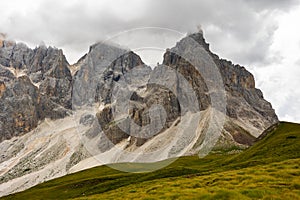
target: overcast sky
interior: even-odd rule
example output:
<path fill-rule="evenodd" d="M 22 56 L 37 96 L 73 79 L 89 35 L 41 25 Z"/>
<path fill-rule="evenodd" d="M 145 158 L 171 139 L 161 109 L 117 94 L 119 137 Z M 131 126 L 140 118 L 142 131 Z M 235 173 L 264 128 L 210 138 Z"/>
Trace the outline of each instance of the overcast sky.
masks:
<path fill-rule="evenodd" d="M 200 24 L 204 32 L 206 39 L 210 44 L 211 50 L 223 58 L 229 59 L 236 63 L 243 65 L 254 74 L 256 81 L 256 86 L 262 90 L 266 99 L 271 102 L 281 120 L 300 122 L 300 28 L 299 24 L 300 14 L 300 0 L 152 0 L 58 0 L 2 0 L 0 8 L 0 32 L 5 33 L 12 39 L 24 42 L 32 47 L 43 43 L 63 49 L 70 63 L 76 62 L 82 55 L 88 51 L 89 46 L 97 41 L 110 39 L 123 45 L 128 46 L 140 54 L 145 62 L 151 65 L 162 60 L 162 55 L 165 48 L 174 46 L 176 41 L 188 32 L 194 32 Z"/>

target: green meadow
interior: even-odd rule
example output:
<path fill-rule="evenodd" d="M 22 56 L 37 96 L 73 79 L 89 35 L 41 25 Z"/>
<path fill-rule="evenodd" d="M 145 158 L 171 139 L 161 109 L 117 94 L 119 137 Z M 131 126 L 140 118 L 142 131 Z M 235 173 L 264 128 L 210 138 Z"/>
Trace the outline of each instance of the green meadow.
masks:
<path fill-rule="evenodd" d="M 166 167 L 157 171 L 149 172 L 130 173 L 117 171 L 108 166 L 103 166 L 97 167 L 52 180 L 41 184 L 22 192 L 7 196 L 0 199 L 11 199 L 15 200 L 20 199 L 32 200 L 39 199 L 112 199 L 149 199 L 202 199 L 206 200 L 225 199 L 235 199 L 239 200 L 248 199 L 263 199 L 267 200 L 284 199 L 290 199 L 295 200 L 300 199 L 300 124 L 281 122 L 276 128 L 270 129 L 268 133 L 254 145 L 240 153 L 232 155 L 222 154 L 211 154 L 201 159 L 197 156 L 183 157 L 179 158 L 174 162 Z M 149 168 L 151 171 L 151 166 L 162 164 L 158 162 L 153 164 L 137 163 L 120 163 L 118 167 L 132 168 L 134 170 Z"/>

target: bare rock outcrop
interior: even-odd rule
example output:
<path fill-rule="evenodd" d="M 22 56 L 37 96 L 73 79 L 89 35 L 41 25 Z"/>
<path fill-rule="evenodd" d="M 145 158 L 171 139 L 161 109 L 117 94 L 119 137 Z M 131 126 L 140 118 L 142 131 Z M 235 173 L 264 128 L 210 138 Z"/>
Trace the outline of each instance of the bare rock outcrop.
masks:
<path fill-rule="evenodd" d="M 212 59 L 220 74 L 223 82 L 223 86 L 226 94 L 226 101 L 220 103 L 226 104 L 226 120 L 228 124 L 224 126 L 224 132 L 231 134 L 233 140 L 239 144 L 250 145 L 255 141 L 254 137 L 258 137 L 266 128 L 279 121 L 270 103 L 265 100 L 261 91 L 255 87 L 255 83 L 253 75 L 240 65 L 235 65 L 231 62 L 220 58 L 209 50 L 209 44 L 206 43 L 202 32 L 189 35 L 176 44 L 175 48 L 168 49 L 164 56 L 164 64 L 172 67 L 186 78 L 190 83 L 197 95 L 200 108 L 203 110 L 211 106 L 210 98 L 211 94 L 217 90 L 216 86 L 209 89 L 207 88 L 207 84 L 214 81 L 214 75 L 209 66 L 205 66 L 203 62 L 202 74 L 184 57 L 180 56 L 177 52 L 180 52 L 184 55 L 193 53 L 193 49 L 189 49 L 187 43 L 197 43 L 203 48 Z M 205 80 L 202 78 L 203 74 L 205 74 Z"/>
<path fill-rule="evenodd" d="M 70 112 L 71 106 L 72 78 L 67 61 L 61 50 L 55 48 L 42 46 L 34 49 L 30 49 L 24 44 L 11 41 L 1 40 L 0 47 L 0 103 L 1 107 L 0 116 L 0 132 L 1 134 L 0 141 L 29 132 L 31 130 L 37 126 L 39 121 L 47 117 L 53 119 L 65 117 Z"/>

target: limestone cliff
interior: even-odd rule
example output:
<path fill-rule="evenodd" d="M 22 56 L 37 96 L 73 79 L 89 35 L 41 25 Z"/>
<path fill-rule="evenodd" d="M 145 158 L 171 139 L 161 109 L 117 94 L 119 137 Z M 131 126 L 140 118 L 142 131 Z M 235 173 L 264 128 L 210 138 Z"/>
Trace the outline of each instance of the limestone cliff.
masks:
<path fill-rule="evenodd" d="M 52 119 L 61 118 L 67 115 L 68 111 L 71 107 L 72 77 L 69 69 L 69 65 L 61 50 L 55 48 L 42 46 L 34 49 L 30 49 L 24 44 L 11 41 L 2 40 L 0 48 L 0 77 L 1 87 L 0 104 L 1 108 L 0 115 L 0 141 L 29 132 L 31 130 L 37 126 L 39 121 L 47 117 Z"/>

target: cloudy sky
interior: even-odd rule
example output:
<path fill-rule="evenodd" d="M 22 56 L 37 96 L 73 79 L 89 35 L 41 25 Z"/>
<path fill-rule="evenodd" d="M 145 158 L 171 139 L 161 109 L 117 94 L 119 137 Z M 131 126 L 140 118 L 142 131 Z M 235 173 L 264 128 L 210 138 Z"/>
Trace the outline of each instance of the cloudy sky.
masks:
<path fill-rule="evenodd" d="M 98 41 L 109 40 L 131 48 L 141 55 L 144 61 L 151 65 L 160 61 L 165 48 L 174 46 L 175 42 L 189 32 L 195 31 L 200 24 L 204 31 L 206 39 L 210 44 L 211 49 L 221 57 L 231 60 L 244 66 L 255 75 L 257 87 L 263 90 L 265 98 L 271 102 L 281 120 L 300 122 L 300 28 L 299 24 L 300 14 L 300 0 L 166 0 L 64 0 L 2 0 L 0 10 L 0 32 L 5 33 L 12 39 L 24 42 L 32 47 L 43 43 L 63 49 L 70 63 L 76 62 L 83 54 L 87 52 L 90 45 Z"/>

